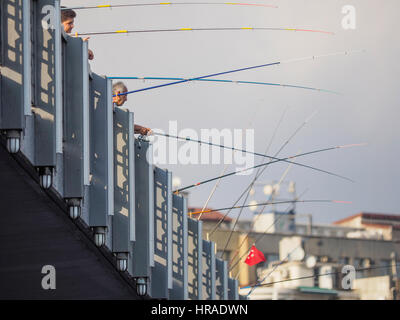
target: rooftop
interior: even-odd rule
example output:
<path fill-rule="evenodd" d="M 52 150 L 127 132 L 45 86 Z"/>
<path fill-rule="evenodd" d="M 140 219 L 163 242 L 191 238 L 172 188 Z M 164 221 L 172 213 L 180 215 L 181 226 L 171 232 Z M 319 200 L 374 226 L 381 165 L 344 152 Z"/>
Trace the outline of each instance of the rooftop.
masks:
<path fill-rule="evenodd" d="M 218 211 L 208 212 L 206 211 L 213 210 L 209 208 L 205 208 L 204 210 L 205 212 L 201 216 L 200 220 L 203 221 L 219 221 L 223 219 L 224 222 L 228 222 L 229 223 L 233 221 L 233 219 L 227 216 L 225 218 L 225 215 Z M 189 213 L 193 218 L 197 218 L 200 214 L 201 213 L 193 214 L 190 213 L 193 212 L 200 212 L 204 209 L 203 208 L 193 207 L 188 209 Z"/>
<path fill-rule="evenodd" d="M 361 219 L 380 220 L 387 220 L 389 224 L 391 220 L 392 221 L 397 221 L 400 225 L 400 215 L 392 214 L 369 213 L 367 213 L 361 212 L 361 213 L 356 214 L 340 220 L 334 222 L 335 225 L 350 221 L 359 217 L 361 217 Z"/>

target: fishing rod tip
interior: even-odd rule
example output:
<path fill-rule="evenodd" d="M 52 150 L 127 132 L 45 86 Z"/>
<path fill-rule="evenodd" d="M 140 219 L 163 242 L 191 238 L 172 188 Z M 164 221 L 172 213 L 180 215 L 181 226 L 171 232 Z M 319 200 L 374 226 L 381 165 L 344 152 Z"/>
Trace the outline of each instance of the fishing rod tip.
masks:
<path fill-rule="evenodd" d="M 331 201 L 334 203 L 347 204 L 351 204 L 354 202 L 349 201 L 335 200 Z"/>
<path fill-rule="evenodd" d="M 348 148 L 352 147 L 365 146 L 369 144 L 367 143 L 361 143 L 357 144 L 350 144 L 346 145 L 338 146 L 338 148 Z"/>

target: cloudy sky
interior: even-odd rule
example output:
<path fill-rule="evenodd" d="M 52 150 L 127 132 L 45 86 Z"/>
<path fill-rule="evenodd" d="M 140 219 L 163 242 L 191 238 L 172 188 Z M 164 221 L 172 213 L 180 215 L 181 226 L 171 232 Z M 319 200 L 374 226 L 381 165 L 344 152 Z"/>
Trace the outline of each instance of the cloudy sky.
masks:
<path fill-rule="evenodd" d="M 255 151 L 264 153 L 285 110 L 285 115 L 268 154 L 274 155 L 299 126 L 316 111 L 315 116 L 296 135 L 278 156 L 283 157 L 331 146 L 368 142 L 367 146 L 331 151 L 302 158 L 296 161 L 337 173 L 353 179 L 355 183 L 293 165 L 286 177 L 286 181 L 295 181 L 298 194 L 305 192 L 303 199 L 330 199 L 352 201 L 352 204 L 298 204 L 298 213 L 311 213 L 317 223 L 328 223 L 358 212 L 400 213 L 398 198 L 400 174 L 398 165 L 400 104 L 400 46 L 396 32 L 400 7 L 399 0 L 302 0 L 292 1 L 286 0 L 252 1 L 248 3 L 263 3 L 277 5 L 279 9 L 228 5 L 154 6 L 114 9 L 79 10 L 74 32 L 82 32 L 133 29 L 227 27 L 282 27 L 333 31 L 334 35 L 305 32 L 277 31 L 220 31 L 157 33 L 93 36 L 88 43 L 96 56 L 91 65 L 93 72 L 110 76 L 127 76 L 192 77 L 266 63 L 354 50 L 364 50 L 366 52 L 302 61 L 226 75 L 216 78 L 221 79 L 272 82 L 314 87 L 340 92 L 341 95 L 287 88 L 238 84 L 202 82 L 188 83 L 151 90 L 129 95 L 127 104 L 134 110 L 137 123 L 167 131 L 169 121 L 178 121 L 178 130 L 190 128 L 198 132 L 202 129 L 255 129 Z M 231 206 L 254 176 L 233 176 L 222 180 L 209 205 L 214 208 Z M 185 186 L 220 174 L 225 165 L 165 165 Z M 189 205 L 202 207 L 215 184 L 211 183 L 191 190 Z M 279 180 L 288 164 L 274 164 L 267 169 L 259 181 L 266 184 Z M 342 8 L 347 5 L 354 6 L 356 14 L 356 29 L 344 29 Z M 163 83 L 163 82 L 126 80 L 129 91 Z M 260 184 L 251 199 L 261 202 L 267 199 Z M 62 0 L 62 5 L 71 6 L 81 5 L 82 1 Z M 87 4 L 105 4 L 111 1 L 89 0 Z M 128 0 L 114 0 L 112 4 L 133 3 Z M 252 218 L 249 210 L 243 213 L 243 218 Z M 232 164 L 227 170 L 236 170 Z"/>

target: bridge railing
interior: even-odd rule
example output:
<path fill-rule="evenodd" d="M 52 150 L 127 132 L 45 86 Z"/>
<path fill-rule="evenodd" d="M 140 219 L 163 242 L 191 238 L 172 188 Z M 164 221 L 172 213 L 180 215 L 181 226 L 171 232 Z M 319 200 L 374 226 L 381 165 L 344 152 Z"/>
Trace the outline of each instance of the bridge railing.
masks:
<path fill-rule="evenodd" d="M 129 109 L 112 106 L 112 85 L 111 80 L 90 71 L 87 42 L 64 33 L 61 29 L 59 0 L 2 0 L 0 6 L 1 26 L 0 75 L 0 130 L 6 135 L 8 150 L 13 153 L 21 151 L 37 170 L 42 188 L 52 188 L 68 204 L 70 218 L 75 219 L 80 217 L 93 232 L 93 241 L 99 246 L 107 246 L 117 259 L 116 268 L 122 272 L 127 272 L 136 280 L 138 292 L 158 299 L 238 299 L 238 282 L 228 277 L 227 262 L 216 258 L 215 243 L 202 239 L 202 222 L 189 218 L 186 199 L 172 192 L 172 172 L 154 166 L 152 159 L 152 144 L 144 138 L 134 138 L 134 115 Z M 52 19 L 46 20 L 47 15 L 54 12 L 56 16 Z"/>

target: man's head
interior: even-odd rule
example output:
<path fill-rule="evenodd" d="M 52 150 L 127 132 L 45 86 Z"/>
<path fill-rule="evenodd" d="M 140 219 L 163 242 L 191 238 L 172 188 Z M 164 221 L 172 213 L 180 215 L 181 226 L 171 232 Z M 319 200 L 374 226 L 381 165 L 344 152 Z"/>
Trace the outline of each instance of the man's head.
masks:
<path fill-rule="evenodd" d="M 74 29 L 74 20 L 76 16 L 76 12 L 70 9 L 66 9 L 68 10 L 61 10 L 61 22 L 64 28 L 64 31 L 69 34 L 70 32 L 71 34 L 73 27 Z M 64 8 L 66 7 L 61 7 Z"/>
<path fill-rule="evenodd" d="M 113 95 L 117 95 L 114 97 L 113 98 L 113 102 L 118 106 L 122 106 L 127 100 L 127 95 L 119 95 L 118 97 L 118 94 L 122 93 L 126 93 L 128 90 L 124 83 L 122 82 L 118 82 L 113 85 Z"/>

